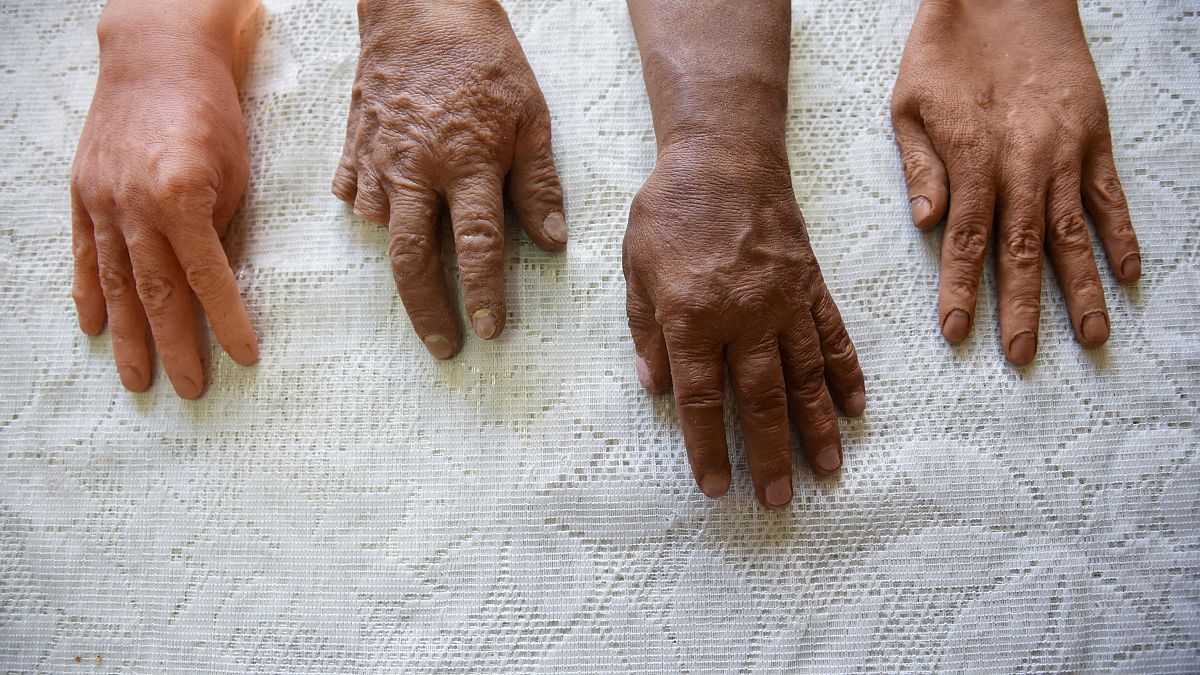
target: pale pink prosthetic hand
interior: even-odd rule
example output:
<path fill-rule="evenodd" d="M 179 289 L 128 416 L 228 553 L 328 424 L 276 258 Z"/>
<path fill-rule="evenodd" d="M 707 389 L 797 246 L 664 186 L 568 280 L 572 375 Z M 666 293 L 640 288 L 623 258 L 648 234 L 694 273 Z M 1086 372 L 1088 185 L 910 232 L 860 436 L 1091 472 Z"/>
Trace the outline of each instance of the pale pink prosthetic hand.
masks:
<path fill-rule="evenodd" d="M 439 216 L 444 204 L 449 210 L 466 307 L 475 333 L 484 340 L 498 337 L 506 323 L 504 264 L 504 186 L 527 233 L 537 245 L 552 252 L 564 249 L 567 239 L 561 188 L 551 150 L 550 116 L 541 91 L 504 12 L 495 0 L 360 0 L 359 9 L 361 52 L 350 108 L 344 151 L 333 181 L 333 193 L 365 218 L 389 228 L 391 265 L 397 289 L 419 338 L 434 357 L 445 360 L 459 352 L 464 340 L 440 262 Z"/>
<path fill-rule="evenodd" d="M 235 213 L 248 179 L 247 141 L 234 78 L 235 59 L 243 57 L 248 37 L 243 30 L 259 8 L 256 0 L 111 0 L 99 21 L 100 75 L 76 155 L 71 185 L 73 246 L 75 261 L 73 294 L 82 331 L 93 336 L 102 332 L 107 317 L 111 325 L 113 352 L 122 383 L 131 391 L 144 391 L 152 381 L 153 367 L 147 323 L 166 371 L 179 397 L 193 399 L 203 394 L 205 378 L 198 347 L 192 292 L 199 300 L 223 347 L 239 364 L 250 365 L 258 360 L 257 339 L 220 240 Z"/>

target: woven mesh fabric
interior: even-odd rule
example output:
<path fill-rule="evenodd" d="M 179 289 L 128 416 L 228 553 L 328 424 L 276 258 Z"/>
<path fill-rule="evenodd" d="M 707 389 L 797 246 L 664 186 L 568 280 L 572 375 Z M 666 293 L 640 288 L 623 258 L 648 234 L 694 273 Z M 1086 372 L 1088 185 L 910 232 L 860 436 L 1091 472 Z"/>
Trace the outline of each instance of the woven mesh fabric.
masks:
<path fill-rule="evenodd" d="M 1083 0 L 1083 20 L 1109 101 L 1117 160 L 1142 243 L 1144 279 L 1123 289 L 1102 269 L 1114 330 L 1107 348 L 1086 353 L 1075 343 L 1057 284 L 1046 272 L 1040 353 L 1034 366 L 1014 370 L 999 351 L 993 272 L 986 271 L 975 335 L 956 348 L 942 342 L 935 319 L 940 236 L 913 229 L 886 106 L 915 2 L 803 0 L 794 5 L 789 136 L 794 182 L 823 271 L 860 351 L 870 402 L 864 419 L 843 422 L 847 464 L 838 479 L 820 481 L 798 466 L 794 507 L 768 513 L 754 503 L 733 415 L 729 422 L 736 483 L 726 499 L 710 502 L 692 484 L 672 403 L 648 397 L 638 385 L 625 320 L 619 249 L 629 202 L 654 164 L 654 138 L 631 26 L 620 0 L 506 2 L 550 107 L 573 240 L 565 256 L 540 252 L 514 227 L 508 250 L 510 324 L 493 344 L 470 338 L 459 358 L 435 363 L 415 338 L 389 276 L 385 234 L 329 195 L 357 54 L 356 18 L 351 0 L 273 0 L 244 98 L 253 157 L 252 186 L 228 242 L 261 341 L 262 363 L 246 370 L 215 351 L 209 393 L 197 403 L 178 400 L 162 374 L 148 394 L 130 395 L 119 386 L 107 338 L 80 334 L 70 298 L 69 167 L 95 82 L 97 1 L 12 0 L 0 8 L 0 513 L 0 667 L 45 672 L 323 672 L 357 669 L 464 672 L 657 670 L 684 672 L 795 670 L 843 673 L 906 670 L 1195 672 L 1200 666 L 1200 259 L 1200 108 L 1200 9 L 1190 1 Z"/>

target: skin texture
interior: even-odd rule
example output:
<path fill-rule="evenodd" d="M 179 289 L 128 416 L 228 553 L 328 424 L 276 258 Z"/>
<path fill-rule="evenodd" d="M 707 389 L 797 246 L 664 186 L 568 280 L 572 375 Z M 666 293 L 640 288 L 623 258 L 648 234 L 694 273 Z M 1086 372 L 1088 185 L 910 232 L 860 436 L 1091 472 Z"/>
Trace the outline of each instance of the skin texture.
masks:
<path fill-rule="evenodd" d="M 630 0 L 629 7 L 641 54 L 658 144 L 657 166 L 632 203 L 623 254 L 629 324 L 637 352 L 636 367 L 641 383 L 654 395 L 673 389 L 693 474 L 703 493 L 716 499 L 728 491 L 731 475 L 723 417 L 726 366 L 739 404 L 749 467 L 759 501 L 772 508 L 786 505 L 793 498 L 789 412 L 815 473 L 830 474 L 841 466 L 842 454 L 835 402 L 849 415 L 861 414 L 866 404 L 864 382 L 857 356 L 813 254 L 792 187 L 785 142 L 790 19 L 790 3 L 776 0 L 760 2 Z"/>
<path fill-rule="evenodd" d="M 75 158 L 71 187 L 73 248 L 75 262 L 73 294 L 82 331 L 97 336 L 110 322 L 114 356 L 122 384 L 131 391 L 143 391 L 152 384 L 153 364 L 148 329 L 177 395 L 192 400 L 204 392 L 205 376 L 199 351 L 193 295 L 199 300 L 224 349 L 242 366 L 258 360 L 257 339 L 220 240 L 236 211 L 248 179 L 248 151 L 234 75 L 235 62 L 244 63 L 254 40 L 244 29 L 259 9 L 256 1 L 111 0 L 99 21 L 100 75 Z"/>
<path fill-rule="evenodd" d="M 529 238 L 545 250 L 562 251 L 567 241 L 561 188 L 552 155 L 550 115 L 541 91 L 503 9 L 493 0 L 364 0 L 359 3 L 361 52 L 351 103 L 344 151 L 333 181 L 333 194 L 352 205 L 356 213 L 390 230 L 389 253 L 397 289 L 417 334 L 434 358 L 450 358 L 462 349 L 463 335 L 440 262 L 439 217 L 445 209 L 451 221 L 466 308 L 477 336 L 491 340 L 502 333 L 506 320 L 504 265 L 504 185 Z"/>
<path fill-rule="evenodd" d="M 1026 365 L 1035 357 L 1039 329 L 1042 251 L 1047 253 L 1062 287 L 1077 340 L 1087 348 L 1102 345 L 1109 337 L 1110 321 L 1083 210 L 1090 213 L 1116 279 L 1131 283 L 1140 277 L 1141 259 L 1122 186 L 1114 164 L 1105 98 L 1085 40 L 1075 0 L 923 0 L 906 46 L 892 102 L 893 122 L 903 157 L 914 224 L 928 230 L 946 218 L 939 300 L 939 320 L 944 337 L 953 344 L 964 340 L 973 326 L 980 275 L 989 243 L 994 236 L 1002 347 L 1011 363 Z"/>

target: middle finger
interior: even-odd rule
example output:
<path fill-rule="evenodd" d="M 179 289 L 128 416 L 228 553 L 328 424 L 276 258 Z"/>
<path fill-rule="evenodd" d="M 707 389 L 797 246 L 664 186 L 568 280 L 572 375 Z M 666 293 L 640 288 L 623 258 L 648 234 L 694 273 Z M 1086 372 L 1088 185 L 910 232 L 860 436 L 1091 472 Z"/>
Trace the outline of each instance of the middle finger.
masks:
<path fill-rule="evenodd" d="M 129 248 L 138 294 L 145 309 L 163 366 L 176 392 L 182 399 L 197 399 L 203 392 L 204 378 L 197 345 L 193 303 L 186 277 L 169 243 L 163 235 L 146 226 L 136 225 L 129 242 Z"/>
<path fill-rule="evenodd" d="M 791 458 L 790 454 L 787 399 L 778 342 L 774 335 L 747 336 L 734 341 L 728 348 L 728 363 L 741 414 L 748 464 L 760 502 L 771 508 L 782 507 L 791 501 L 793 495 Z"/>

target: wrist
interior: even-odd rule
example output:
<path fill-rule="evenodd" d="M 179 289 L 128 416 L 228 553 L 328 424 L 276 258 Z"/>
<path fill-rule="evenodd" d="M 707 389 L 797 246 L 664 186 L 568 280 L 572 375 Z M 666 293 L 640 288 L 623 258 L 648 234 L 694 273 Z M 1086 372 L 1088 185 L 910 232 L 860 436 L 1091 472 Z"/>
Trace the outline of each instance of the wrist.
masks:
<path fill-rule="evenodd" d="M 405 19 L 407 24 L 417 26 L 446 17 L 463 16 L 496 17 L 508 17 L 498 0 L 359 0 L 357 5 L 360 25 L 380 20 Z"/>
<path fill-rule="evenodd" d="M 782 69 L 767 60 L 755 59 L 734 64 L 711 55 L 699 55 L 670 47 L 664 51 L 643 50 L 643 68 L 659 149 L 696 138 L 731 143 L 746 142 L 759 149 L 784 149 L 788 97 L 785 65 Z"/>
<path fill-rule="evenodd" d="M 650 94 L 657 144 L 660 154 L 669 148 L 677 146 L 686 147 L 704 146 L 729 150 L 739 150 L 753 154 L 786 158 L 786 92 L 774 92 L 765 87 L 753 87 L 744 80 L 738 80 L 735 86 L 719 81 L 691 79 L 653 86 Z"/>
<path fill-rule="evenodd" d="M 682 179 L 687 182 L 693 181 L 699 168 L 711 180 L 716 176 L 725 176 L 730 184 L 743 184 L 791 186 L 790 167 L 785 143 L 759 136 L 727 133 L 696 132 L 674 136 L 668 143 L 659 143 L 655 172 L 676 175 L 682 171 Z"/>
<path fill-rule="evenodd" d="M 158 0 L 151 2 L 136 0 L 111 0 L 102 13 L 97 27 L 101 64 L 118 64 L 122 67 L 140 65 L 183 63 L 185 59 L 211 55 L 229 64 L 232 59 L 239 31 L 259 6 L 258 0 Z"/>
<path fill-rule="evenodd" d="M 1077 0 L 920 0 L 920 11 L 943 15 L 968 15 L 985 13 L 990 15 L 1019 13 L 1023 15 L 1053 15 L 1069 18 L 1078 16 Z"/>

